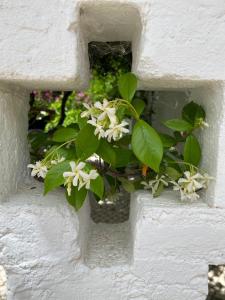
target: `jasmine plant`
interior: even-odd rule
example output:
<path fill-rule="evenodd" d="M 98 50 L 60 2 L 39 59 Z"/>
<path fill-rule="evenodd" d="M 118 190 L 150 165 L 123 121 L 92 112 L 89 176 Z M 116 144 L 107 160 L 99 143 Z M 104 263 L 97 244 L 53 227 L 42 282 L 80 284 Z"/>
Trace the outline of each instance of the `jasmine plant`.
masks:
<path fill-rule="evenodd" d="M 142 188 L 150 190 L 155 197 L 160 195 L 165 188 L 172 188 L 175 192 L 179 192 L 181 200 L 192 201 L 199 199 L 201 190 L 206 189 L 212 178 L 204 171 L 199 168 L 201 157 L 201 146 L 195 133 L 198 129 L 207 127 L 205 110 L 198 103 L 190 102 L 183 107 L 181 118 L 164 121 L 165 126 L 171 130 L 170 135 L 159 132 L 143 119 L 143 112 L 145 108 L 145 102 L 135 97 L 137 86 L 137 77 L 131 73 L 127 73 L 120 76 L 118 80 L 118 88 L 120 96 L 114 99 L 103 98 L 93 102 L 89 101 L 84 101 L 79 117 L 67 127 L 60 127 L 55 131 L 50 140 L 50 145 L 42 160 L 27 166 L 32 169 L 31 175 L 44 178 L 44 194 L 60 186 L 65 186 L 65 192 L 67 200 L 77 210 L 81 208 L 86 198 L 88 192 L 93 193 L 100 206 L 106 200 L 111 202 L 118 201 L 122 189 L 131 192 Z"/>

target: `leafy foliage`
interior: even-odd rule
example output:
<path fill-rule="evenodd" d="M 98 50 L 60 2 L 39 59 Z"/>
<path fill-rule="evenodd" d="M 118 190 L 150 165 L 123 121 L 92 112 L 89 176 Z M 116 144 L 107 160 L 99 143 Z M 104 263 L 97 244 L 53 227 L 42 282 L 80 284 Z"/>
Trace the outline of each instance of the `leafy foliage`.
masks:
<path fill-rule="evenodd" d="M 33 174 L 44 178 L 45 194 L 60 186 L 64 185 L 66 189 L 66 197 L 69 203 L 77 210 L 81 208 L 85 200 L 88 191 L 95 194 L 98 199 L 115 198 L 122 189 L 130 193 L 141 187 L 151 189 L 154 196 L 159 196 L 166 186 L 172 185 L 181 192 L 181 198 L 186 193 L 187 197 L 198 198 L 195 189 L 188 194 L 187 192 L 190 187 L 186 188 L 193 176 L 199 183 L 198 187 L 206 188 L 209 179 L 199 173 L 199 164 L 201 160 L 201 147 L 194 132 L 207 123 L 205 121 L 206 116 L 203 107 L 196 103 L 190 102 L 183 107 L 181 118 L 167 120 L 163 124 L 171 130 L 171 134 L 165 134 L 154 129 L 151 123 L 151 118 L 145 115 L 147 103 L 144 93 L 136 92 L 138 80 L 135 75 L 129 72 L 130 54 L 127 54 L 126 59 L 111 57 L 108 53 L 99 59 L 99 55 L 94 54 L 91 58 L 92 77 L 89 88 L 85 91 L 79 92 L 33 92 L 30 116 L 30 131 L 29 136 L 32 158 L 39 161 L 33 166 Z"/>

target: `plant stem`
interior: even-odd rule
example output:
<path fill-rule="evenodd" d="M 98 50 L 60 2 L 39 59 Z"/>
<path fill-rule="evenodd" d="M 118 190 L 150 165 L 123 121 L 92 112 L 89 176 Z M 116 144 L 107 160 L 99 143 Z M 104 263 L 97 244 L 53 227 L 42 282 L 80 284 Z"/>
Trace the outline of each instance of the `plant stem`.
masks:
<path fill-rule="evenodd" d="M 44 163 L 54 152 L 55 152 L 67 144 L 68 144 L 75 141 L 75 139 L 71 139 L 73 140 L 70 140 L 62 144 L 48 154 L 43 160 Z"/>

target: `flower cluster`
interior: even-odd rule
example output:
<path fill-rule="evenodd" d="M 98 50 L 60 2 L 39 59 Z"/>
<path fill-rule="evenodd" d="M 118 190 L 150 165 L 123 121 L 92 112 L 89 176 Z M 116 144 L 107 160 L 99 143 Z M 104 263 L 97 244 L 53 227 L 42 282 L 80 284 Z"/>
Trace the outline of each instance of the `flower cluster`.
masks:
<path fill-rule="evenodd" d="M 125 128 L 130 124 L 124 120 L 120 123 L 118 118 L 116 114 L 116 109 L 111 102 L 106 99 L 104 99 L 102 103 L 98 101 L 91 106 L 85 103 L 83 104 L 86 109 L 81 115 L 82 118 L 86 117 L 89 118 L 88 123 L 95 127 L 94 134 L 100 138 L 106 138 L 110 143 L 112 140 L 116 141 L 120 139 L 124 134 L 129 133 L 129 129 Z"/>
<path fill-rule="evenodd" d="M 90 184 L 91 180 L 95 180 L 99 175 L 96 170 L 90 170 L 89 173 L 85 170 L 86 164 L 83 162 L 76 163 L 75 161 L 71 161 L 70 163 L 71 171 L 65 172 L 63 174 L 64 179 L 65 177 L 65 181 L 64 185 L 67 186 L 67 190 L 69 197 L 71 194 L 72 188 L 72 184 L 74 187 L 78 187 L 78 191 L 79 190 L 83 187 L 87 188 L 85 189 L 90 189 Z"/>
<path fill-rule="evenodd" d="M 49 168 L 54 165 L 58 165 L 57 164 L 62 162 L 66 160 L 65 159 L 64 157 L 57 156 L 57 157 L 49 162 L 39 161 L 35 162 L 35 164 L 28 164 L 28 166 L 27 167 L 32 169 L 31 174 L 32 177 L 38 176 L 36 177 L 40 178 L 45 178 Z"/>
<path fill-rule="evenodd" d="M 200 198 L 199 194 L 197 192 L 208 187 L 209 181 L 213 179 L 214 178 L 210 177 L 207 173 L 202 174 L 198 172 L 192 173 L 189 171 L 185 171 L 184 173 L 184 177 L 182 177 L 177 181 L 179 182 L 173 181 L 170 182 L 173 184 L 173 190 L 178 191 L 180 192 L 181 200 L 184 201 L 190 201 L 192 202 Z"/>

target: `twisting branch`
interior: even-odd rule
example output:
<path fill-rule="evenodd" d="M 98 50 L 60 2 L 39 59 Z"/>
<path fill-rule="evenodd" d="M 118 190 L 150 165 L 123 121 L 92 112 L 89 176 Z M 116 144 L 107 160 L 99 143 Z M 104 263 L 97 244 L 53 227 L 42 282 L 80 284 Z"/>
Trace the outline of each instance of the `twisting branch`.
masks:
<path fill-rule="evenodd" d="M 62 125 L 64 121 L 66 115 L 65 113 L 66 103 L 68 99 L 72 92 L 70 91 L 66 91 L 66 93 L 65 91 L 62 99 L 61 112 L 61 113 L 59 121 L 57 126 Z"/>

